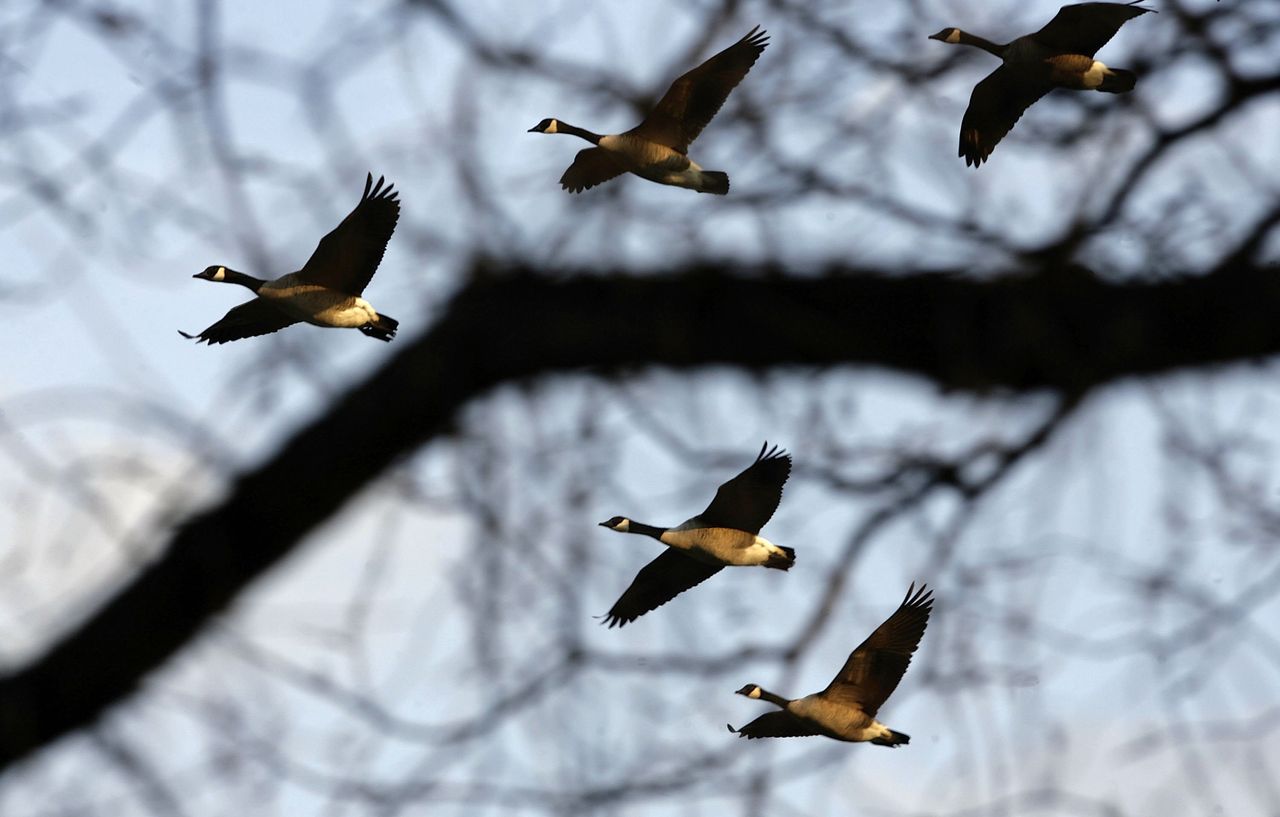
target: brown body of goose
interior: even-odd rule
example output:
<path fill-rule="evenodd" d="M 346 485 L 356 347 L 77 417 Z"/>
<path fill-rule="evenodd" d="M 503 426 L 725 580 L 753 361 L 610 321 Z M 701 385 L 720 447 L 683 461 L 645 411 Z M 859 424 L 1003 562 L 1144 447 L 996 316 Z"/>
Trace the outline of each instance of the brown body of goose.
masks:
<path fill-rule="evenodd" d="M 972 167 L 981 165 L 1028 107 L 1054 88 L 1122 93 L 1135 88 L 1136 76 L 1130 71 L 1109 68 L 1093 55 L 1106 44 L 1126 21 L 1151 11 L 1134 5 L 1141 0 L 1130 3 L 1091 2 L 1062 7 L 1054 18 L 1040 30 L 1005 44 L 997 44 L 951 26 L 929 37 L 947 43 L 977 47 L 1001 58 L 1004 63 L 975 86 L 961 125 L 958 154 Z"/>
<path fill-rule="evenodd" d="M 581 150 L 559 181 L 567 192 L 577 193 L 628 172 L 658 183 L 723 195 L 729 191 L 729 177 L 722 171 L 705 170 L 687 157 L 688 147 L 720 109 L 731 91 L 740 83 L 768 44 L 767 34 L 757 26 L 739 41 L 678 78 L 658 103 L 639 125 L 621 134 L 601 135 L 553 118 L 544 119 L 528 132 L 575 135 L 590 142 L 595 146 Z"/>
<path fill-rule="evenodd" d="M 823 691 L 794 700 L 771 693 L 754 684 L 744 686 L 736 692 L 749 698 L 765 700 L 780 707 L 781 711 L 766 713 L 739 729 L 729 726 L 729 730 L 747 738 L 791 737 L 820 735 L 847 742 L 868 742 L 891 747 L 910 742 L 909 735 L 893 730 L 876 720 L 878 710 L 900 682 L 923 635 L 931 611 L 932 593 L 924 585 L 916 592 L 913 582 L 899 608 L 851 653 L 841 671 Z"/>
<path fill-rule="evenodd" d="M 650 536 L 668 546 L 667 550 L 643 568 L 604 618 L 609 627 L 625 625 L 714 575 L 726 566 L 762 566 L 786 571 L 794 565 L 794 549 L 778 546 L 757 534 L 775 512 L 791 467 L 790 455 L 775 448 L 769 449 L 766 441 L 755 461 L 738 475 L 721 485 L 709 506 L 701 513 L 672 528 L 664 528 L 636 522 L 618 515 L 599 525 L 615 531 Z"/>
<path fill-rule="evenodd" d="M 396 333 L 398 321 L 377 312 L 361 295 L 378 267 L 398 220 L 400 205 L 397 192 L 380 177 L 375 185 L 369 173 L 362 198 L 352 212 L 333 230 L 322 238 L 308 261 L 299 271 L 271 280 L 263 280 L 218 264 L 209 267 L 192 277 L 242 285 L 253 291 L 257 297 L 230 310 L 224 317 L 197 335 L 179 331 L 184 337 L 213 345 L 274 332 L 295 323 L 304 322 L 323 327 L 355 328 L 370 337 L 389 342 Z"/>

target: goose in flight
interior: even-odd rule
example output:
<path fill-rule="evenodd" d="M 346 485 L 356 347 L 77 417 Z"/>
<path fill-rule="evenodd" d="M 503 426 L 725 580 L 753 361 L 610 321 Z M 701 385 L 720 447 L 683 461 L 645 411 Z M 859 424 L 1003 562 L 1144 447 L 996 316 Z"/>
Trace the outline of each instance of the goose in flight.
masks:
<path fill-rule="evenodd" d="M 709 506 L 701 513 L 672 528 L 650 526 L 619 515 L 599 524 L 614 531 L 650 536 L 668 546 L 665 552 L 645 566 L 607 614 L 605 621 L 610 627 L 623 626 L 705 580 L 729 565 L 756 566 L 788 570 L 794 565 L 794 549 L 778 546 L 757 534 L 775 512 L 791 467 L 790 455 L 765 442 L 755 461 L 739 474 L 721 485 Z"/>
<path fill-rule="evenodd" d="M 580 192 L 628 172 L 658 183 L 687 188 L 700 192 L 724 195 L 730 190 L 727 173 L 703 169 L 687 157 L 688 147 L 720 109 L 730 93 L 742 80 L 768 44 L 767 33 L 757 26 L 740 40 L 675 80 L 663 97 L 639 125 L 621 134 L 601 135 L 553 118 L 544 119 L 528 132 L 575 135 L 591 142 L 595 146 L 581 150 L 560 180 L 561 186 L 570 193 Z"/>
<path fill-rule="evenodd" d="M 1020 37 L 1006 44 L 997 44 L 954 27 L 948 27 L 928 38 L 951 44 L 961 44 L 980 48 L 1002 59 L 1002 65 L 975 86 L 961 124 L 958 155 L 964 158 L 967 166 L 978 166 L 987 159 L 1001 139 L 1009 132 L 1025 110 L 1054 88 L 1122 93 L 1135 88 L 1136 76 L 1132 71 L 1110 68 L 1093 57 L 1116 33 L 1125 22 L 1151 10 L 1135 6 L 1139 0 L 1128 3 L 1090 2 L 1062 7 L 1051 21 L 1037 32 Z"/>
<path fill-rule="evenodd" d="M 184 337 L 213 345 L 270 333 L 301 321 L 324 327 L 358 328 L 365 335 L 389 342 L 396 333 L 398 321 L 379 313 L 360 296 L 374 274 L 397 224 L 400 206 L 397 192 L 380 177 L 375 186 L 370 173 L 360 202 L 335 229 L 322 238 L 308 261 L 300 270 L 272 280 L 263 280 L 218 264 L 211 266 L 192 277 L 242 285 L 253 291 L 257 297 L 230 310 L 224 317 L 195 336 L 179 330 Z"/>
<path fill-rule="evenodd" d="M 868 742 L 891 747 L 910 742 L 909 736 L 888 727 L 876 720 L 878 710 L 892 693 L 905 673 L 927 625 L 932 603 L 932 594 L 923 584 L 917 592 L 913 583 L 899 608 L 851 653 L 841 671 L 823 691 L 793 700 L 772 693 L 750 683 L 735 692 L 750 698 L 766 700 L 782 709 L 762 715 L 739 729 L 729 726 L 729 730 L 749 739 L 820 735 L 847 742 Z"/>

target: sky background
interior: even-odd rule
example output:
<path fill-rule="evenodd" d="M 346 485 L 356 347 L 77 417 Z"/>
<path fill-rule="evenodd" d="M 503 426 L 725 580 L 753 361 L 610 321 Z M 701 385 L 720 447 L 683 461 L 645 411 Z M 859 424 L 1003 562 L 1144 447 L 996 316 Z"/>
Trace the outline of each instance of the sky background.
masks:
<path fill-rule="evenodd" d="M 382 477 L 91 734 L 67 739 L 0 781 L 0 814 L 778 814 L 1280 814 L 1280 642 L 1275 363 L 1267 362 L 1121 383 L 1092 395 L 980 498 L 911 489 L 910 458 L 964 456 L 976 474 L 995 465 L 982 451 L 1024 443 L 1055 414 L 1053 396 L 951 395 L 910 377 L 869 369 L 787 370 L 756 379 L 718 368 L 681 376 L 647 369 L 608 383 L 585 373 L 503 388 L 468 408 L 452 438 L 435 442 Z M 985 2 L 399 3 L 82 2 L 0 5 L 0 348 L 0 617 L 0 664 L 16 668 L 156 554 L 174 524 L 222 495 L 229 482 L 438 317 L 476 259 L 519 260 L 549 272 L 672 268 L 706 258 L 780 262 L 804 276 L 833 259 L 872 270 L 965 269 L 978 277 L 1017 269 L 1029 250 L 1082 226 L 1081 260 L 1105 278 L 1159 277 L 1202 270 L 1280 196 L 1280 96 L 1262 96 L 1132 175 L 1144 151 L 1221 101 L 1222 77 L 1191 52 L 1171 10 L 1130 21 L 1099 56 L 1143 71 L 1135 94 L 1039 102 L 978 172 L 953 155 L 967 94 L 995 61 L 924 39 L 953 23 L 1000 41 L 1040 27 L 1056 3 Z M 401 190 L 402 218 L 366 298 L 401 322 L 394 344 L 307 326 L 211 349 L 183 341 L 247 298 L 245 290 L 191 279 L 210 263 L 271 277 L 295 270 L 357 201 L 368 170 Z M 671 525 L 702 509 L 718 484 L 748 464 L 765 438 L 792 451 L 797 468 L 765 536 L 799 552 L 792 572 L 730 571 L 620 631 L 596 623 L 657 545 L 595 527 L 614 514 Z M 723 200 L 625 178 L 572 198 L 556 182 L 582 143 L 525 132 L 547 115 L 605 133 L 628 129 L 674 77 L 761 23 L 772 44 L 690 153 L 702 166 L 730 172 L 733 192 Z M 765 710 L 730 693 L 749 681 L 794 697 L 823 688 L 859 641 L 893 611 L 912 580 L 934 585 L 938 602 L 918 656 L 880 718 L 914 739 L 899 751 L 814 740 L 748 744 L 725 733 Z M 1272 33 L 1232 57 L 1239 72 L 1272 70 L 1280 51 L 1273 10 L 1249 10 Z"/>

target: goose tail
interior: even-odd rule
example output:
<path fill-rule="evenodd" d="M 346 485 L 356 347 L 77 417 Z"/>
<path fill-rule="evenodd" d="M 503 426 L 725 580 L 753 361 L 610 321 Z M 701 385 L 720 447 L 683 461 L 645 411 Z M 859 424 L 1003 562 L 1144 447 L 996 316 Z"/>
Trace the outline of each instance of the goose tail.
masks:
<path fill-rule="evenodd" d="M 696 188 L 698 192 L 720 195 L 726 195 L 729 191 L 729 178 L 726 172 L 718 171 L 704 171 L 699 172 L 699 186 Z"/>
<path fill-rule="evenodd" d="M 795 564 L 795 552 L 793 548 L 776 546 L 781 553 L 777 553 L 771 552 L 764 566 L 768 568 L 779 569 L 785 571 L 789 570 Z"/>
<path fill-rule="evenodd" d="M 398 321 L 388 316 L 379 314 L 375 321 L 371 322 L 359 327 L 360 331 L 366 335 L 383 341 L 388 342 L 395 336 L 398 326 Z"/>
<path fill-rule="evenodd" d="M 902 744 L 908 744 L 911 736 L 891 729 L 886 729 L 887 735 L 882 735 L 871 740 L 873 744 L 891 747 L 892 748 Z"/>
<path fill-rule="evenodd" d="M 1134 89 L 1137 77 L 1133 72 L 1122 69 L 1107 69 L 1107 73 L 1103 77 L 1102 81 L 1096 90 L 1111 93 L 1121 93 L 1128 92 Z"/>

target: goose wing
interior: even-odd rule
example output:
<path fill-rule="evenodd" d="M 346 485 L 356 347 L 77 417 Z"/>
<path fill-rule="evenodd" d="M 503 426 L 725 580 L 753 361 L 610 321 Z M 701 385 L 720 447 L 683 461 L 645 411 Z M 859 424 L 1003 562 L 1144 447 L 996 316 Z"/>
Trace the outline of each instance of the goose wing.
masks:
<path fill-rule="evenodd" d="M 740 40 L 675 80 L 666 93 L 644 120 L 631 133 L 653 142 L 664 145 L 683 153 L 720 109 L 730 93 L 743 79 L 768 44 L 768 34 L 757 26 Z"/>
<path fill-rule="evenodd" d="M 571 193 L 577 193 L 607 181 L 626 171 L 624 168 L 611 158 L 607 152 L 597 147 L 590 147 L 578 152 L 574 161 L 559 180 L 562 188 Z"/>
<path fill-rule="evenodd" d="M 256 298 L 228 311 L 224 317 L 197 335 L 179 331 L 184 337 L 213 345 L 250 337 L 268 334 L 298 322 L 298 319 L 291 317 L 266 301 Z"/>
<path fill-rule="evenodd" d="M 809 736 L 821 734 L 810 724 L 786 711 L 776 711 L 764 714 L 737 730 L 731 729 L 741 736 L 749 739 Z"/>
<path fill-rule="evenodd" d="M 721 570 L 723 566 L 700 562 L 686 555 L 681 550 L 669 549 L 641 569 L 631 584 L 609 611 L 604 620 L 609 627 L 624 626 L 644 614 L 666 603 L 679 594 L 701 583 Z"/>
<path fill-rule="evenodd" d="M 721 485 L 709 506 L 696 517 L 701 526 L 734 528 L 756 534 L 773 515 L 780 501 L 784 485 L 789 476 L 791 465 L 790 455 L 774 446 L 766 451 L 769 443 L 765 442 L 755 462 L 739 474 Z"/>
<path fill-rule="evenodd" d="M 360 295 L 373 276 L 382 258 L 387 244 L 397 224 L 400 208 L 397 192 L 380 177 L 375 185 L 369 173 L 361 200 L 348 216 L 333 230 L 322 238 L 312 255 L 298 274 L 301 279 L 351 295 Z"/>
<path fill-rule="evenodd" d="M 852 652 L 840 672 L 822 694 L 830 699 L 857 706 L 867 715 L 874 717 L 879 708 L 895 689 L 905 672 L 926 628 L 932 604 L 932 594 L 923 584 L 917 592 L 913 583 L 900 607 Z"/>
<path fill-rule="evenodd" d="M 1051 21 L 1031 36 L 1035 41 L 1057 53 L 1072 53 L 1092 56 L 1106 44 L 1126 21 L 1146 13 L 1151 10 L 1136 6 L 1137 0 L 1128 4 L 1100 2 L 1093 2 L 1063 6 Z"/>
<path fill-rule="evenodd" d="M 1013 127 L 1024 111 L 1052 89 L 1043 77 L 1027 78 L 1018 71 L 1002 65 L 975 86 L 961 124 L 958 155 L 965 158 L 966 165 L 978 166 L 987 159 L 996 146 Z"/>

